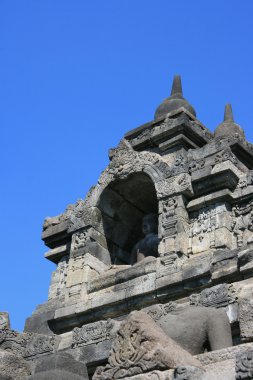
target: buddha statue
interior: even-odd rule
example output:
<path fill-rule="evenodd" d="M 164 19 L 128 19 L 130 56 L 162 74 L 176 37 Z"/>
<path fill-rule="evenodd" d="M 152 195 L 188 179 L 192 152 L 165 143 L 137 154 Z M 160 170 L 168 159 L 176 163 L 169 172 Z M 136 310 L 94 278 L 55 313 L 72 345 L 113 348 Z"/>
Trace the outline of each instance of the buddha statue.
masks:
<path fill-rule="evenodd" d="M 155 214 L 148 214 L 144 216 L 142 223 L 142 230 L 145 237 L 136 244 L 132 250 L 131 255 L 131 264 L 142 261 L 146 257 L 150 256 L 157 257 L 158 255 L 158 247 L 159 241 L 157 232 L 158 228 L 157 215 Z"/>

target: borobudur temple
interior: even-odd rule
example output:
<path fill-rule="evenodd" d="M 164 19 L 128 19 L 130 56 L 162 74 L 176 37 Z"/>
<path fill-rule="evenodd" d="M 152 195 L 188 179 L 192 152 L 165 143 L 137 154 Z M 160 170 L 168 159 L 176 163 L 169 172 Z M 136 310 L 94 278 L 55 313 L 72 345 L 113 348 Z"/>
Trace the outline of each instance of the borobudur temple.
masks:
<path fill-rule="evenodd" d="M 51 279 L 48 301 L 38 307 L 26 321 L 23 334 L 11 329 L 7 312 L 0 313 L 0 379 L 11 380 L 119 380 L 222 380 L 253 379 L 253 145 L 247 141 L 243 130 L 234 120 L 231 105 L 226 104 L 224 118 L 212 134 L 197 118 L 194 108 L 183 96 L 180 76 L 175 75 L 170 96 L 161 103 L 155 112 L 154 120 L 126 133 L 116 148 L 109 150 L 110 163 L 102 173 L 96 185 L 91 188 L 86 197 L 68 206 L 62 214 L 44 220 L 42 238 L 48 250 L 44 257 L 57 265 Z"/>

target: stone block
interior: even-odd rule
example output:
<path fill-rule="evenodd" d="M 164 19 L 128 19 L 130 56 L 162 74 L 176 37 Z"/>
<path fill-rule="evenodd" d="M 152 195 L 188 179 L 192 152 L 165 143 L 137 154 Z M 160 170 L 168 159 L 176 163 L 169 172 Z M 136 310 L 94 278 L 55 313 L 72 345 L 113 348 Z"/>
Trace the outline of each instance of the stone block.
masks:
<path fill-rule="evenodd" d="M 121 290 L 115 292 L 113 288 L 109 288 L 105 293 L 105 291 L 101 291 L 93 294 L 92 298 L 90 299 L 91 303 L 91 307 L 94 309 L 104 306 L 113 304 L 125 300 L 126 296 L 126 290 L 125 288 Z"/>
<path fill-rule="evenodd" d="M 44 257 L 49 260 L 57 264 L 62 257 L 69 254 L 70 246 L 69 242 L 68 244 L 64 244 L 55 248 L 52 249 L 45 253 Z"/>
<path fill-rule="evenodd" d="M 240 299 L 239 302 L 239 317 L 240 333 L 241 341 L 244 342 L 252 341 L 253 339 L 253 300 L 250 298 L 246 299 Z"/>
<path fill-rule="evenodd" d="M 48 321 L 54 318 L 55 312 L 58 306 L 59 308 L 61 303 L 57 303 L 54 308 L 48 310 L 45 305 L 44 312 L 42 307 L 39 313 L 35 313 L 30 317 L 26 319 L 24 330 L 26 332 L 33 332 L 41 334 L 49 335 L 53 335 L 53 331 L 51 330 L 49 326 Z"/>
<path fill-rule="evenodd" d="M 28 380 L 50 380 L 48 379 L 57 380 L 89 380 L 87 370 L 85 364 L 77 361 L 73 359 L 72 355 L 65 353 L 56 354 L 44 357 L 36 361 L 36 364 L 34 374 Z"/>
<path fill-rule="evenodd" d="M 54 316 L 55 319 L 60 318 L 67 316 L 70 316 L 75 315 L 76 307 L 76 305 L 69 305 L 56 310 Z"/>
<path fill-rule="evenodd" d="M 200 277 L 205 277 L 210 275 L 210 254 L 198 254 L 200 255 L 195 255 L 191 257 L 183 263 L 182 268 L 182 277 L 183 281 L 193 279 Z"/>
<path fill-rule="evenodd" d="M 232 251 L 224 250 L 219 250 L 215 252 L 214 253 L 211 265 L 212 280 L 218 280 L 225 279 L 229 277 L 234 278 L 238 277 L 238 270 L 237 263 L 238 259 L 236 250 Z"/>
<path fill-rule="evenodd" d="M 240 272 L 244 274 L 248 274 L 252 273 L 253 276 L 253 248 L 249 248 L 238 253 L 238 265 L 240 269 Z"/>
<path fill-rule="evenodd" d="M 176 272 L 169 273 L 169 274 L 162 277 L 156 279 L 156 288 L 157 290 L 161 288 L 170 286 L 178 284 L 182 284 L 183 277 L 182 276 L 182 271 L 174 271 Z"/>
<path fill-rule="evenodd" d="M 146 275 L 139 277 L 136 279 L 130 280 L 127 285 L 128 285 L 126 289 L 126 298 L 130 298 L 139 295 L 143 294 L 144 295 L 150 292 L 155 291 L 156 287 L 156 281 L 155 283 L 156 278 L 156 274 L 154 273 L 150 273 Z"/>

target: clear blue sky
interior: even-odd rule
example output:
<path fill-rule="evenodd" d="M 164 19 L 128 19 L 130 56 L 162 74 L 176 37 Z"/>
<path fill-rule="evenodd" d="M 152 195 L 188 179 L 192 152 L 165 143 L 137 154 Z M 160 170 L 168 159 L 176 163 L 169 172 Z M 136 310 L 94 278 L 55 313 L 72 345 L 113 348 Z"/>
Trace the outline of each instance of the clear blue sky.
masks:
<path fill-rule="evenodd" d="M 0 74 L 1 182 L 0 198 L 1 202 L 1 285 L 0 310 L 9 311 L 13 329 L 22 330 L 25 320 L 39 303 L 46 301 L 50 277 L 54 265 L 42 257 L 47 250 L 40 239 L 43 221 L 46 216 L 54 216 L 64 211 L 66 205 L 84 196 L 91 185 L 95 184 L 100 173 L 108 163 L 108 149 L 116 145 L 125 132 L 151 120 L 157 106 L 170 92 L 171 81 L 174 74 L 182 74 L 184 95 L 196 109 L 198 118 L 211 130 L 222 121 L 225 102 L 232 102 L 236 122 L 245 129 L 248 140 L 253 142 L 253 111 L 252 102 L 253 80 L 253 0 L 215 0 L 45 0 L 0 0 Z"/>

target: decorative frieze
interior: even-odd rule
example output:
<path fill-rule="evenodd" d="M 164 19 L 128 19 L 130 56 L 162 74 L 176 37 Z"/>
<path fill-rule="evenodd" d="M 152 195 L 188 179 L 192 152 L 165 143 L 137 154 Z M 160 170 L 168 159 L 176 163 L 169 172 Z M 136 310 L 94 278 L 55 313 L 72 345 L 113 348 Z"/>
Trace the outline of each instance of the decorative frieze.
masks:
<path fill-rule="evenodd" d="M 113 321 L 109 319 L 105 321 L 99 321 L 91 324 L 85 325 L 80 328 L 76 327 L 73 331 L 72 340 L 72 346 L 75 347 L 86 345 L 94 344 L 106 340 L 111 339 L 113 335 Z"/>
<path fill-rule="evenodd" d="M 21 334 L 13 330 L 7 329 L 3 329 L 5 330 L 0 330 L 0 349 L 9 351 L 18 356 L 21 356 L 25 358 L 29 358 L 41 354 L 53 352 L 55 343 L 55 337 L 38 334 L 29 333 L 25 333 Z"/>

